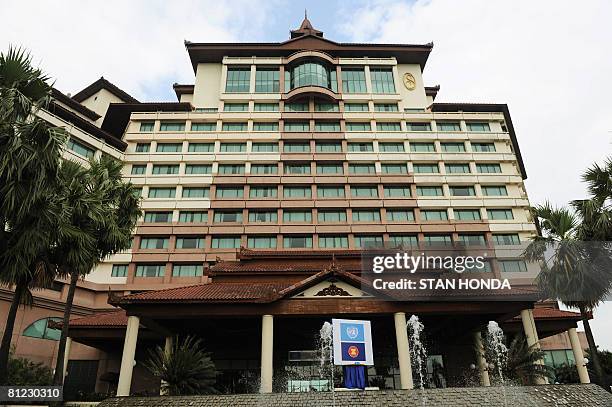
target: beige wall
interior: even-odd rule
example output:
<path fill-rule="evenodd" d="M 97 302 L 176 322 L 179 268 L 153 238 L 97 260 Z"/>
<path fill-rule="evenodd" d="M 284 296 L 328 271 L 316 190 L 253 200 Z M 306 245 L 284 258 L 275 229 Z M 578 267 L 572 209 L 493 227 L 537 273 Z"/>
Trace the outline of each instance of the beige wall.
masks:
<path fill-rule="evenodd" d="M 112 93 L 105 89 L 102 89 L 82 102 L 80 103 L 83 105 L 102 116 L 101 118 L 96 121 L 97 125 L 100 126 L 108 109 L 110 103 L 120 103 L 124 101 L 119 98 Z"/>
<path fill-rule="evenodd" d="M 197 68 L 193 98 L 193 103 L 196 108 L 200 107 L 210 107 L 215 108 L 219 106 L 219 97 L 221 88 L 222 64 L 214 63 L 207 63 L 203 64 L 198 64 Z"/>
<path fill-rule="evenodd" d="M 421 70 L 419 64 L 397 64 L 396 90 L 400 94 L 401 100 L 400 105 L 400 109 L 405 108 L 424 108 L 429 105 L 425 91 Z M 413 90 L 408 90 L 404 85 L 403 78 L 406 73 L 409 73 L 413 75 L 416 81 L 416 88 Z"/>

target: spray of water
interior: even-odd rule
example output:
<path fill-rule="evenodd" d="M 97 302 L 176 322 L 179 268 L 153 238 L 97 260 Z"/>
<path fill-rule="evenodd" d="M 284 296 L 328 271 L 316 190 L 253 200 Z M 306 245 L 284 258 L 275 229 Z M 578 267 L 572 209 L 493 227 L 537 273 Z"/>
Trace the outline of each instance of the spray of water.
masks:
<path fill-rule="evenodd" d="M 422 336 L 424 330 L 424 326 L 416 315 L 412 315 L 407 322 L 407 327 L 409 331 L 409 335 L 411 359 L 416 367 L 419 379 L 419 387 L 424 390 L 425 380 L 425 376 L 427 360 L 427 351 Z"/>
<path fill-rule="evenodd" d="M 333 328 L 332 324 L 325 321 L 319 333 L 320 335 L 320 376 L 323 378 L 326 374 L 326 370 L 329 369 L 330 381 L 331 379 L 330 389 L 333 393 L 334 387 L 334 375 L 333 352 Z"/>
<path fill-rule="evenodd" d="M 487 346 L 490 352 L 494 357 L 495 365 L 502 387 L 505 383 L 503 371 L 507 363 L 507 358 L 508 350 L 504 342 L 504 335 L 503 331 L 495 321 L 489 321 L 487 328 L 486 340 Z"/>

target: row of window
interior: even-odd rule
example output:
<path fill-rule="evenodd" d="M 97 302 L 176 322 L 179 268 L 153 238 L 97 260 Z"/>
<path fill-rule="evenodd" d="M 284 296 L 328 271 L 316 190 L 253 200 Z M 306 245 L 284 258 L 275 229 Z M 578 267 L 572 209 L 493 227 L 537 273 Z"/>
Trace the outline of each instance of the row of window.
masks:
<path fill-rule="evenodd" d="M 223 112 L 249 112 L 249 102 L 244 102 L 238 103 L 224 102 Z M 279 112 L 279 103 L 267 103 L 254 102 L 254 112 Z M 340 112 L 340 108 L 339 104 L 331 103 L 314 103 L 314 112 Z M 284 112 L 309 112 L 309 103 L 284 103 Z M 397 103 L 374 103 L 374 112 L 399 112 L 399 108 Z M 345 103 L 344 106 L 346 112 L 369 112 L 369 107 L 368 103 Z M 451 131 L 459 131 L 458 122 L 447 122 L 457 126 L 457 130 L 448 130 Z M 153 131 L 152 127 L 149 129 L 140 131 Z"/>

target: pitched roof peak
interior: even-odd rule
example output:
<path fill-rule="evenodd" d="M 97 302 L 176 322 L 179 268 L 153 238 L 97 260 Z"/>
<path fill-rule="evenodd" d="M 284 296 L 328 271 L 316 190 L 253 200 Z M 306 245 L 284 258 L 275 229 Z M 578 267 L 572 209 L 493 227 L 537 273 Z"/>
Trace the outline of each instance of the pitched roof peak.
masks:
<path fill-rule="evenodd" d="M 305 10 L 304 18 L 298 30 L 291 30 L 291 38 L 295 38 L 308 35 L 312 35 L 320 37 L 323 37 L 323 32 L 315 29 L 310 21 L 307 16 L 307 10 Z"/>

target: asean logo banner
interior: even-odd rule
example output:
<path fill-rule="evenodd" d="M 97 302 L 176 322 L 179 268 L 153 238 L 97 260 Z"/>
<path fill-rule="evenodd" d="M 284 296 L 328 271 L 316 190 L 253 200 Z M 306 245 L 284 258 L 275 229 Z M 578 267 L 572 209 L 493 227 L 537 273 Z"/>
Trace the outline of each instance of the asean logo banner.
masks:
<path fill-rule="evenodd" d="M 370 321 L 337 319 L 332 319 L 333 332 L 334 362 L 335 365 L 373 365 L 373 359 L 371 329 Z"/>

